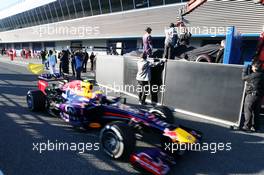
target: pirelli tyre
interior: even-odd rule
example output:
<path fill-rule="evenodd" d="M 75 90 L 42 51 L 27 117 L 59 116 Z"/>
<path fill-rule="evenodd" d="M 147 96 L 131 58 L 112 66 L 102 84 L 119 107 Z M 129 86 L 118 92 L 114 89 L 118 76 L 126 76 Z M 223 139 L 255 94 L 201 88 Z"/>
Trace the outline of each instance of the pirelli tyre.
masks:
<path fill-rule="evenodd" d="M 129 159 L 130 155 L 131 155 L 135 148 L 136 143 L 136 139 L 135 134 L 133 130 L 127 123 L 123 122 L 114 122 L 109 124 L 108 124 L 101 130 L 100 137 L 101 147 L 107 155 L 108 155 L 114 159 L 122 160 Z"/>
<path fill-rule="evenodd" d="M 156 106 L 156 107 L 149 110 L 149 112 L 153 114 L 159 118 L 161 120 L 166 122 L 170 124 L 174 124 L 174 117 L 173 113 L 168 107 L 164 106 Z"/>
<path fill-rule="evenodd" d="M 35 90 L 33 91 L 28 91 L 26 99 L 27 101 L 27 103 L 29 110 L 33 111 L 37 112 L 35 111 L 40 111 L 45 109 L 45 104 L 46 98 L 44 94 L 39 90 Z"/>
<path fill-rule="evenodd" d="M 211 58 L 207 55 L 205 54 L 201 54 L 203 55 L 199 55 L 196 59 L 196 62 L 202 62 L 211 63 L 212 62 Z"/>

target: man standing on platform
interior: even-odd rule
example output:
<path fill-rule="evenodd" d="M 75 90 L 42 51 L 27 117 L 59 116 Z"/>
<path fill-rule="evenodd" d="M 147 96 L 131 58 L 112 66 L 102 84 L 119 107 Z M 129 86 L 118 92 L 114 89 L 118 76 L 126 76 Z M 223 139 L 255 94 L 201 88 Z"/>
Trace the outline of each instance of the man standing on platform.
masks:
<path fill-rule="evenodd" d="M 152 39 L 151 35 L 152 29 L 149 27 L 147 27 L 145 31 L 146 31 L 146 32 L 143 37 L 142 40 L 143 38 L 143 47 L 144 53 L 148 56 L 146 57 L 151 57 L 152 55 L 152 50 L 153 48 L 152 43 Z"/>
<path fill-rule="evenodd" d="M 174 59 L 174 47 L 178 39 L 178 37 L 175 27 L 174 23 L 171 23 L 168 29 L 165 29 L 165 41 L 164 45 L 165 43 L 164 50 L 164 56 L 162 57 L 169 59 Z"/>

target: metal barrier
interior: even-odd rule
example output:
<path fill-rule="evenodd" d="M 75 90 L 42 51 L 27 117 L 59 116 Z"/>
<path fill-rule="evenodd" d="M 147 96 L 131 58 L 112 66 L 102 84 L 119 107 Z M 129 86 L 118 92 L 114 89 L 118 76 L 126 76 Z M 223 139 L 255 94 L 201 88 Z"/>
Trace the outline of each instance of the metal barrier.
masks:
<path fill-rule="evenodd" d="M 244 84 L 241 78 L 242 66 L 232 65 L 213 64 L 178 61 L 170 60 L 167 64 L 165 85 L 167 89 L 163 95 L 163 104 L 175 108 L 175 110 L 185 113 L 223 123 L 230 125 L 238 125 L 242 111 L 244 88 Z M 126 85 L 137 85 L 136 78 L 137 69 L 136 62 L 138 58 L 134 57 L 128 57 L 104 56 L 97 59 L 96 81 L 100 84 L 115 89 L 114 86 L 119 85 L 123 86 Z M 132 96 L 136 96 L 136 92 L 132 92 L 125 88 L 120 91 Z"/>
<path fill-rule="evenodd" d="M 200 114 L 196 116 L 200 116 L 209 117 L 221 121 L 225 121 L 229 124 L 235 123 L 238 124 L 241 113 L 244 88 L 244 83 L 241 79 L 241 75 L 243 67 L 236 65 L 211 64 L 205 63 L 188 62 L 178 61 L 169 61 L 167 65 L 167 74 L 165 83 L 166 87 L 166 91 L 164 97 L 164 105 L 167 105 L 176 108 L 176 110 L 195 114 Z"/>
<path fill-rule="evenodd" d="M 97 60 L 96 61 L 96 81 L 102 85 L 107 86 L 111 88 L 115 88 L 115 86 L 123 86 L 124 80 L 124 58 L 120 56 L 110 56 L 106 55 L 108 56 L 98 56 Z"/>

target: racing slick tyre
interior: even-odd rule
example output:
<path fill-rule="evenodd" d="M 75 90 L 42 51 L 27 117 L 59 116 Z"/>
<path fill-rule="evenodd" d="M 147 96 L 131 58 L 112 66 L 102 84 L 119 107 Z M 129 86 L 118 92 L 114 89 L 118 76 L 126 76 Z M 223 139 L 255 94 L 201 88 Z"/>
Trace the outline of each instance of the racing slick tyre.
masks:
<path fill-rule="evenodd" d="M 159 118 L 161 120 L 166 122 L 170 124 L 174 124 L 174 117 L 173 113 L 168 107 L 164 106 L 156 106 L 156 107 L 149 110 L 149 112 L 153 114 Z"/>
<path fill-rule="evenodd" d="M 196 62 L 204 62 L 211 63 L 212 62 L 210 57 L 208 55 L 202 54 L 204 55 L 200 55 L 196 58 Z"/>
<path fill-rule="evenodd" d="M 27 96 L 27 102 L 28 108 L 32 111 L 40 111 L 45 109 L 45 103 L 46 99 L 44 93 L 43 95 L 42 91 L 38 90 L 33 90 L 35 91 L 28 91 Z"/>
<path fill-rule="evenodd" d="M 101 146 L 106 154 L 107 154 L 114 159 L 125 160 L 123 159 L 128 159 L 133 151 L 134 151 L 136 143 L 136 139 L 135 134 L 133 130 L 127 123 L 123 122 L 114 122 L 109 124 L 108 124 L 101 130 L 100 137 Z"/>

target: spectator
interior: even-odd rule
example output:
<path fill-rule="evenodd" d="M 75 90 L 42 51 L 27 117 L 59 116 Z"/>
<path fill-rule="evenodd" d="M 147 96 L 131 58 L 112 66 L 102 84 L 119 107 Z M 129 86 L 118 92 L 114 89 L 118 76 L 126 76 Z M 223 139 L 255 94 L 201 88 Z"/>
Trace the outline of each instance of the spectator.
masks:
<path fill-rule="evenodd" d="M 67 51 L 63 50 L 60 55 L 61 55 L 60 58 L 60 72 L 64 74 L 69 74 L 69 56 Z"/>
<path fill-rule="evenodd" d="M 92 52 L 90 56 L 91 70 L 92 72 L 94 69 L 94 64 L 95 56 L 93 52 Z"/>
<path fill-rule="evenodd" d="M 176 43 L 177 39 L 178 36 L 176 31 L 175 26 L 172 22 L 167 30 L 166 28 L 165 31 L 165 41 L 164 52 L 164 56 L 162 57 L 169 59 L 174 59 L 173 54 L 174 47 Z"/>
<path fill-rule="evenodd" d="M 149 82 L 151 77 L 150 68 L 161 64 L 164 61 L 160 61 L 155 63 L 151 63 L 151 62 L 147 60 L 147 54 L 145 53 L 143 53 L 140 59 L 137 63 L 138 70 L 137 74 L 136 79 L 138 82 L 139 87 L 140 91 L 138 93 L 139 100 L 139 104 L 143 105 L 147 104 L 145 102 L 147 95 L 149 91 Z"/>
<path fill-rule="evenodd" d="M 261 101 L 263 97 L 264 93 L 264 75 L 261 62 L 259 61 L 254 61 L 252 65 L 253 66 L 249 66 L 243 70 L 242 79 L 243 80 L 247 82 L 246 87 L 246 95 L 244 105 L 244 111 L 245 121 L 242 130 L 246 131 L 250 131 L 254 132 L 259 129 L 258 123 L 260 109 Z"/>
<path fill-rule="evenodd" d="M 219 50 L 216 55 L 215 63 L 223 63 L 224 52 L 225 46 L 225 40 L 222 40 L 220 46 Z"/>
<path fill-rule="evenodd" d="M 150 70 L 151 74 L 150 82 L 151 92 L 150 90 L 151 96 L 151 102 L 154 106 L 155 105 L 158 103 L 158 96 L 159 92 L 161 89 L 162 83 L 163 85 L 162 76 L 163 74 L 162 73 L 164 69 L 164 64 L 158 64 L 157 66 L 151 67 L 151 72 Z M 158 59 L 153 61 L 156 61 L 154 62 L 158 61 Z"/>
<path fill-rule="evenodd" d="M 143 52 L 148 56 L 146 57 L 151 57 L 152 55 L 152 50 L 153 48 L 152 43 L 152 39 L 151 35 L 152 29 L 149 27 L 147 27 L 145 31 L 146 31 L 146 32 L 143 37 L 143 50 L 144 50 Z"/>
<path fill-rule="evenodd" d="M 46 55 L 47 57 L 47 53 L 46 49 L 42 51 L 41 52 L 42 65 L 43 63 L 48 71 L 47 59 Z"/>
<path fill-rule="evenodd" d="M 72 74 L 74 78 L 75 76 L 75 71 L 76 73 L 75 66 L 75 57 L 74 53 L 71 53 L 70 59 L 71 57 L 71 62 Z"/>
<path fill-rule="evenodd" d="M 83 66 L 83 57 L 80 51 L 78 51 L 77 53 L 76 51 L 75 58 L 75 63 L 76 77 L 77 80 L 82 80 L 81 77 L 82 67 L 83 69 L 82 64 Z"/>
<path fill-rule="evenodd" d="M 87 72 L 87 65 L 89 58 L 89 53 L 88 55 L 87 51 L 84 52 L 84 57 L 83 68 L 83 72 Z"/>
<path fill-rule="evenodd" d="M 49 53 L 48 61 L 50 69 L 50 74 L 55 74 L 56 72 L 55 68 L 56 66 L 57 60 L 55 55 L 54 55 L 52 50 L 50 50 Z"/>

